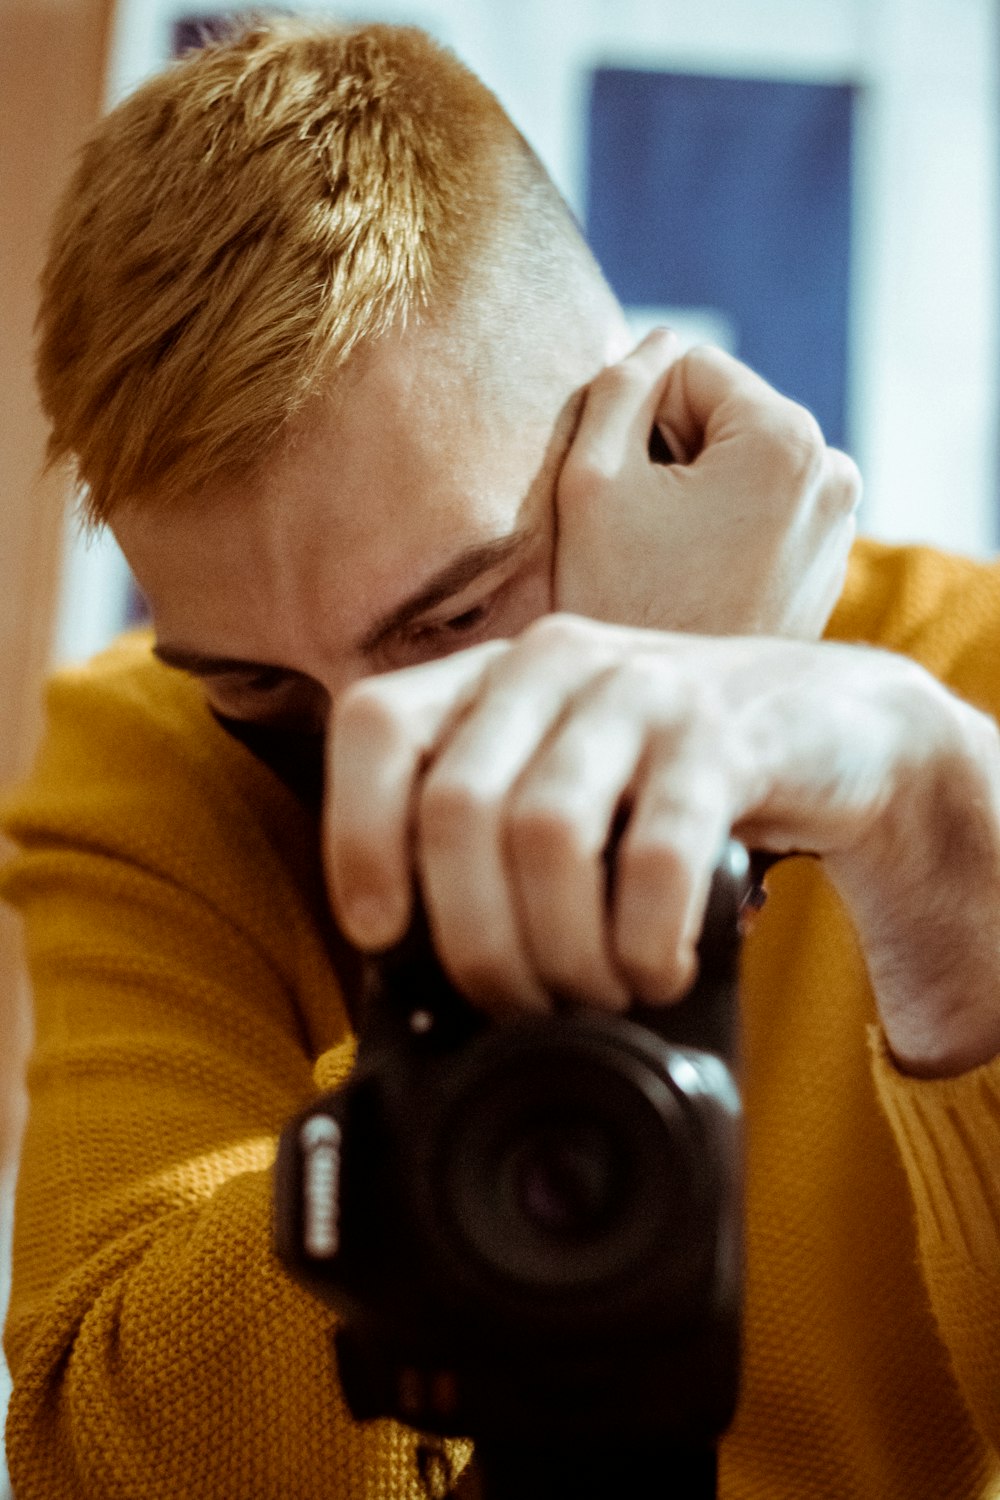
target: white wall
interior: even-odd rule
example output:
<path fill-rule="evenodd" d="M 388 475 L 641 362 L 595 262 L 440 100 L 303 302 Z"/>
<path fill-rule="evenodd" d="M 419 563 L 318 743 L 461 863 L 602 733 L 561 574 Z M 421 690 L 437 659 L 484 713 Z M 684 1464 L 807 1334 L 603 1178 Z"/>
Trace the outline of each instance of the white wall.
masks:
<path fill-rule="evenodd" d="M 532 142 L 575 207 L 583 207 L 585 93 L 591 68 L 599 64 L 662 66 L 677 70 L 853 82 L 864 85 L 857 142 L 855 267 L 851 343 L 853 445 L 867 480 L 863 529 L 888 539 L 918 539 L 974 553 L 992 552 L 998 537 L 997 385 L 1000 374 L 1000 132 L 997 124 L 1000 23 L 993 0 L 712 0 L 385 0 L 375 6 L 356 0 L 347 7 L 317 4 L 297 7 L 353 19 L 376 18 L 422 24 L 452 46 L 488 81 Z M 85 655 L 103 638 L 116 611 L 124 574 L 112 543 L 70 549 L 59 655 Z M 119 98 L 166 58 L 172 17 L 220 7 L 180 0 L 120 0 L 111 93 Z"/>

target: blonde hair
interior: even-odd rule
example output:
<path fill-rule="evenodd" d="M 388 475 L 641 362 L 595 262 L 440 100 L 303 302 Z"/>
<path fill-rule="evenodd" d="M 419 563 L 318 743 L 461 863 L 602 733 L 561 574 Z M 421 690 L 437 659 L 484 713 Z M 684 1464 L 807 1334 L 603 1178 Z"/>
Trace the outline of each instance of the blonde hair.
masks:
<path fill-rule="evenodd" d="M 490 246 L 515 195 L 512 184 L 544 203 L 542 218 L 561 213 L 555 190 L 490 91 L 454 57 L 416 29 L 373 25 L 351 30 L 277 19 L 252 26 L 179 61 L 107 115 L 87 145 L 57 213 L 42 283 L 37 374 L 43 403 L 52 426 L 48 461 L 72 463 L 88 520 L 100 524 L 126 504 L 159 504 L 191 495 L 220 475 L 246 471 L 265 457 L 286 425 L 356 349 L 431 306 L 444 305 Z"/>

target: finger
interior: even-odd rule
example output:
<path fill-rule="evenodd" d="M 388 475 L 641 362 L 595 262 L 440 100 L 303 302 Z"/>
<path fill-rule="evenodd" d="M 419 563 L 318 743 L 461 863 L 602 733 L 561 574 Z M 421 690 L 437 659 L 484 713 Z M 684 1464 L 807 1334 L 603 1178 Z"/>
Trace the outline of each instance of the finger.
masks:
<path fill-rule="evenodd" d="M 613 928 L 616 963 L 635 995 L 649 1004 L 666 1003 L 685 994 L 696 974 L 696 949 L 703 924 L 711 879 L 733 819 L 734 800 L 729 771 L 712 718 L 700 713 L 679 733 L 652 735 L 637 782 L 633 812 L 616 855 Z"/>
<path fill-rule="evenodd" d="M 822 507 L 826 515 L 835 522 L 855 515 L 860 505 L 863 493 L 863 482 L 861 473 L 854 459 L 844 452 L 835 448 L 827 448 L 826 453 L 827 470 L 822 491 Z"/>
<path fill-rule="evenodd" d="M 427 776 L 420 796 L 418 845 L 421 884 L 438 953 L 457 987 L 489 1009 L 548 1007 L 549 997 L 525 944 L 505 861 L 503 831 L 509 794 L 577 690 L 604 662 L 585 646 L 592 631 L 585 623 L 550 617 L 528 632 L 517 649 L 483 680 L 477 700 L 458 725 Z"/>
<path fill-rule="evenodd" d="M 652 693 L 641 661 L 600 674 L 582 691 L 526 771 L 513 798 L 506 844 L 525 937 L 534 964 L 550 991 L 609 1009 L 623 1009 L 632 997 L 616 966 L 609 938 L 609 898 L 606 862 L 616 818 L 633 785 L 652 720 L 666 726 L 679 706 L 669 701 L 669 679 L 660 671 Z"/>
<path fill-rule="evenodd" d="M 679 349 L 677 335 L 668 329 L 655 329 L 626 358 L 600 372 L 590 386 L 573 446 L 572 460 L 587 470 L 609 476 L 617 475 L 640 454 L 646 460 L 651 431 L 656 424 L 664 389 Z M 663 434 L 675 457 L 681 456 L 679 444 L 670 430 L 664 430 Z"/>
<path fill-rule="evenodd" d="M 742 362 L 720 349 L 706 345 L 690 349 L 670 367 L 663 387 L 658 418 L 674 431 L 692 461 L 703 452 L 711 453 L 725 436 L 739 434 L 744 442 L 765 449 L 794 450 L 809 458 L 826 451 L 821 432 L 812 415 L 803 407 L 784 396 Z M 748 452 L 745 467 L 749 479 L 753 479 L 753 456 Z"/>
<path fill-rule="evenodd" d="M 828 449 L 824 470 L 817 488 L 811 512 L 803 518 L 805 530 L 798 555 L 807 559 L 807 566 L 799 571 L 798 609 L 787 613 L 783 631 L 786 636 L 815 640 L 822 634 L 842 594 L 847 579 L 849 560 L 857 529 L 857 513 L 862 494 L 861 476 L 854 461 L 839 450 Z"/>
<path fill-rule="evenodd" d="M 488 664 L 508 648 L 504 642 L 491 642 L 426 665 L 367 679 L 344 692 L 334 704 L 328 740 L 323 849 L 326 876 L 334 912 L 348 939 L 364 949 L 380 949 L 401 938 L 409 922 L 412 908 L 412 805 L 414 788 L 427 755 L 469 699 Z"/>

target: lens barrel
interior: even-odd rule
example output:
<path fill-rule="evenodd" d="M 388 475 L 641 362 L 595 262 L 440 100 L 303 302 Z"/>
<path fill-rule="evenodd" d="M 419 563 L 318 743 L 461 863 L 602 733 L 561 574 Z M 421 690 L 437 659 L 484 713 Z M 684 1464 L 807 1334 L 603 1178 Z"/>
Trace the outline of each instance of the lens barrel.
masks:
<path fill-rule="evenodd" d="M 452 1094 L 431 1159 L 436 1162 L 436 1210 L 448 1230 L 455 1257 L 469 1257 L 503 1289 L 506 1306 L 521 1293 L 527 1313 L 542 1300 L 625 1299 L 652 1276 L 675 1287 L 680 1305 L 704 1276 L 717 1185 L 710 1131 L 705 1131 L 703 1079 L 682 1052 L 615 1018 L 554 1021 L 487 1032 L 468 1054 L 466 1084 Z"/>

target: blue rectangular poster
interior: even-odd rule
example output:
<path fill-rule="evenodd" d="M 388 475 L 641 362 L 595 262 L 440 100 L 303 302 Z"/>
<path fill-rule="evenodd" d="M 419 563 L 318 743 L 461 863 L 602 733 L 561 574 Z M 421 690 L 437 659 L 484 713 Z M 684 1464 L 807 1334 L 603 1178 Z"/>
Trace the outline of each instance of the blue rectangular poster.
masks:
<path fill-rule="evenodd" d="M 709 309 L 733 330 L 734 351 L 780 389 L 812 409 L 832 444 L 847 446 L 847 343 L 850 282 L 852 135 L 857 90 L 852 86 L 603 68 L 593 74 L 589 119 L 587 229 L 589 241 L 624 305 Z"/>

